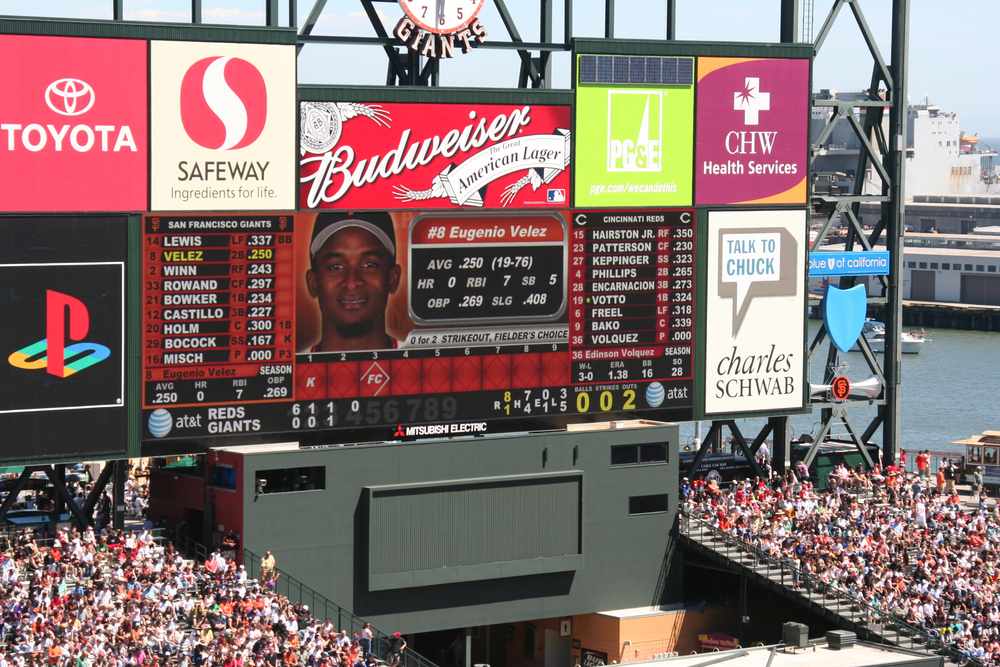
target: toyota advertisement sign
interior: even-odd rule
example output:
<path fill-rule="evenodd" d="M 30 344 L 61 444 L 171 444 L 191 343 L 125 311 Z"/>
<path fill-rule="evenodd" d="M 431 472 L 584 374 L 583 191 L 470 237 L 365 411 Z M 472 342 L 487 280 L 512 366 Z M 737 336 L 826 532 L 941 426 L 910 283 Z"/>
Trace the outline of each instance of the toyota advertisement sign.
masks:
<path fill-rule="evenodd" d="M 141 40 L 95 39 L 63 37 L 2 35 L 0 39 L 0 59 L 4 64 L 4 74 L 0 81 L 0 150 L 4 155 L 0 163 L 0 209 L 7 211 L 121 211 L 145 209 L 147 200 L 147 43 Z"/>
<path fill-rule="evenodd" d="M 151 171 L 150 186 L 152 210 L 289 210 L 295 208 L 296 71 L 294 46 L 153 41 L 151 45 Z"/>

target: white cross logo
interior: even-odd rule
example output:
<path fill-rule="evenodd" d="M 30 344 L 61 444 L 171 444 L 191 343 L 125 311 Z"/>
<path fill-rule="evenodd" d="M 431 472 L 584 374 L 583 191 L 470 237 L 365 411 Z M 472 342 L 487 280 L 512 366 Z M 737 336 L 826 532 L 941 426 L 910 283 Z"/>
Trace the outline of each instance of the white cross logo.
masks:
<path fill-rule="evenodd" d="M 760 111 L 766 111 L 770 109 L 770 93 L 759 92 L 759 77 L 746 77 L 744 89 L 734 92 L 734 110 L 744 112 L 744 125 L 758 125 Z"/>

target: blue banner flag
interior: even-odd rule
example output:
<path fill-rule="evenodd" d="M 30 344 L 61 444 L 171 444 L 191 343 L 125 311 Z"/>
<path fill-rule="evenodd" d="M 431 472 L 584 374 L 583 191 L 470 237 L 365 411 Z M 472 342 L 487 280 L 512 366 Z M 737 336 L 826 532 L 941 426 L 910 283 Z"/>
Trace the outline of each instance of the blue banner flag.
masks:
<path fill-rule="evenodd" d="M 810 253 L 809 273 L 810 277 L 829 276 L 850 276 L 889 275 L 889 251 L 827 252 L 821 252 Z"/>

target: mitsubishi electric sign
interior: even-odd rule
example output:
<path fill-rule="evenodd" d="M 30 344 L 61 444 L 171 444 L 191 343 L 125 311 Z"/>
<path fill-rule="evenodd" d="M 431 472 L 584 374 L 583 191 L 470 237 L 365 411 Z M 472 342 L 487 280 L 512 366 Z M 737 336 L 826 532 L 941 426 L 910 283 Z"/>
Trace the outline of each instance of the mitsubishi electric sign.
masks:
<path fill-rule="evenodd" d="M 693 58 L 580 55 L 578 59 L 576 126 L 581 141 L 577 142 L 575 201 L 576 205 L 597 207 L 626 206 L 686 206 L 692 204 L 692 176 L 694 97 Z"/>
<path fill-rule="evenodd" d="M 151 107 L 152 111 L 151 204 L 153 210 L 286 210 L 295 208 L 295 46 L 153 41 L 151 47 Z"/>
<path fill-rule="evenodd" d="M 707 235 L 707 282 L 704 413 L 710 415 L 802 409 L 804 404 L 805 292 L 806 210 L 772 210 L 730 211 L 709 211 Z"/>
<path fill-rule="evenodd" d="M 147 48 L 146 41 L 39 36 L 0 35 L 0 59 L 5 65 L 0 85 L 0 211 L 122 211 L 146 209 L 147 184 Z"/>
<path fill-rule="evenodd" d="M 805 59 L 703 58 L 698 58 L 696 184 L 696 203 L 700 205 L 729 204 L 805 204 L 808 177 L 809 61 Z"/>

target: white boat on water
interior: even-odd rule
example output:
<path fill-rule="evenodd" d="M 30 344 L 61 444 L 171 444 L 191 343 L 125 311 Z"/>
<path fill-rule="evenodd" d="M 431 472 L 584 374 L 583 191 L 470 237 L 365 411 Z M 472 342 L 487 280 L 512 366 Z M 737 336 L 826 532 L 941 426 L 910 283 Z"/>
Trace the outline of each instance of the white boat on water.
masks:
<path fill-rule="evenodd" d="M 863 327 L 862 334 L 868 341 L 873 351 L 877 353 L 885 353 L 885 324 L 874 320 L 866 320 Z M 923 330 L 921 332 L 909 331 L 901 334 L 902 354 L 920 354 L 923 344 L 929 340 L 925 338 Z M 857 342 L 851 348 L 852 353 L 861 351 Z"/>

